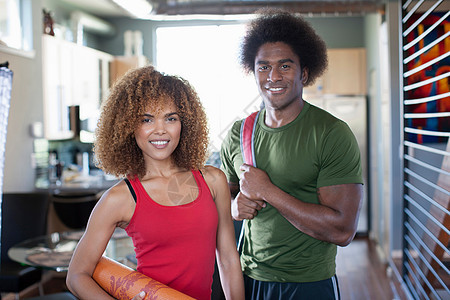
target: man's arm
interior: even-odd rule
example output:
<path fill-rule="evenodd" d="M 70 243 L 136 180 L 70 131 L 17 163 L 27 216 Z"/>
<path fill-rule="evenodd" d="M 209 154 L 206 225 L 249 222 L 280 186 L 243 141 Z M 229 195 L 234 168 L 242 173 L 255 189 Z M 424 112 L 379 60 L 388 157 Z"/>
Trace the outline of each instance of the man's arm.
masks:
<path fill-rule="evenodd" d="M 249 165 L 244 165 L 241 167 L 242 173 L 240 183 L 240 195 L 244 196 L 251 201 L 264 201 L 270 204 L 275 208 L 292 224 L 301 231 L 319 240 L 335 244 L 341 246 L 346 246 L 351 242 L 356 232 L 358 218 L 363 196 L 362 184 L 346 184 L 323 187 L 318 189 L 319 204 L 306 203 L 294 197 L 283 191 L 273 184 L 265 172 Z"/>

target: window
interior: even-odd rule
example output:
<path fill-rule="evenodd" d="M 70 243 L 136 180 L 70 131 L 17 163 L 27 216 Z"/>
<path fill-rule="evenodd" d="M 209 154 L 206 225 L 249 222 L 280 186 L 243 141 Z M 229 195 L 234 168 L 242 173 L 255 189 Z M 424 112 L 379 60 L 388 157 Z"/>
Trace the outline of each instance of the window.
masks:
<path fill-rule="evenodd" d="M 6 46 L 12 48 L 29 51 L 32 50 L 32 27 L 31 4 L 31 0 L 0 0 L 0 45 Z"/>
<path fill-rule="evenodd" d="M 238 63 L 238 56 L 239 42 L 244 33 L 244 25 L 240 24 L 221 25 L 170 27 L 159 27 L 156 31 L 156 65 L 158 70 L 173 75 L 178 75 L 188 80 L 196 90 L 207 113 L 210 130 L 211 151 L 215 152 L 219 151 L 222 142 L 234 121 L 242 118 L 254 111 L 258 110 L 261 102 L 253 76 L 246 76 Z"/>

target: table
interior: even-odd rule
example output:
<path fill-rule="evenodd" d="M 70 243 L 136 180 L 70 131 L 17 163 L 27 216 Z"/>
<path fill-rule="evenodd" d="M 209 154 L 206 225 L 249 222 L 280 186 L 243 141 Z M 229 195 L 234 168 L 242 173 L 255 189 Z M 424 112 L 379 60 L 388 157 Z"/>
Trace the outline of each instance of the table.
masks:
<path fill-rule="evenodd" d="M 8 252 L 8 256 L 13 260 L 20 263 L 31 266 L 44 269 L 53 270 L 59 272 L 64 272 L 68 270 L 69 263 L 76 246 L 84 231 L 69 231 L 60 233 L 56 232 L 51 234 L 30 239 L 24 241 L 11 247 Z M 134 248 L 130 237 L 127 236 L 125 231 L 117 227 L 106 248 L 104 255 L 109 257 L 117 261 L 124 263 L 126 259 L 126 256 L 134 253 Z"/>

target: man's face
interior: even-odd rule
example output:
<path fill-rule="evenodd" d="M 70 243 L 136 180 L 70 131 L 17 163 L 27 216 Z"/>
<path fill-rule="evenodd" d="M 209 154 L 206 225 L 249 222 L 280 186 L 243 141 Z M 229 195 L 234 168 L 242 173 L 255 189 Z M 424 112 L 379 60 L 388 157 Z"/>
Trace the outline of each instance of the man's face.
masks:
<path fill-rule="evenodd" d="M 305 67 L 302 72 L 299 57 L 293 51 L 290 46 L 282 42 L 276 42 L 263 44 L 259 49 L 255 58 L 255 68 L 254 73 L 257 84 L 265 105 L 268 109 L 281 110 L 288 109 L 294 103 L 298 101 L 302 98 L 303 84 L 307 79 L 308 73 Z"/>

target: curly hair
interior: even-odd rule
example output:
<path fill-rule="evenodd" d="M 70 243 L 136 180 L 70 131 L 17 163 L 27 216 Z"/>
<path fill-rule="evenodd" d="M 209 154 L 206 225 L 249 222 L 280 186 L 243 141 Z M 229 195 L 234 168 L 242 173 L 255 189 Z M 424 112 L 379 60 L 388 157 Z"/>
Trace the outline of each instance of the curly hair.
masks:
<path fill-rule="evenodd" d="M 182 129 L 179 143 L 172 155 L 175 163 L 178 167 L 189 169 L 200 169 L 204 164 L 208 154 L 208 131 L 206 114 L 196 92 L 189 82 L 180 77 L 168 75 L 158 71 L 152 66 L 147 66 L 129 71 L 115 83 L 108 98 L 102 105 L 100 116 L 96 130 L 93 150 L 95 155 L 95 162 L 97 166 L 107 173 L 120 177 L 131 175 L 143 176 L 146 172 L 143 154 L 134 137 L 134 131 L 140 123 L 141 118 L 149 107 L 153 109 L 161 109 L 167 103 L 167 99 L 172 99 L 177 108 L 177 112 L 180 116 Z"/>
<path fill-rule="evenodd" d="M 255 63 L 255 58 L 260 47 L 264 44 L 269 43 L 282 42 L 290 46 L 294 52 L 299 57 L 301 68 L 306 67 L 309 72 L 308 81 L 303 85 L 308 86 L 313 84 L 317 78 L 321 76 L 326 70 L 328 63 L 326 44 L 316 33 L 309 23 L 305 21 L 302 17 L 279 9 L 266 8 L 257 11 L 258 17 L 252 20 L 242 42 L 240 52 L 240 62 L 245 71 L 249 74 L 254 73 Z"/>

